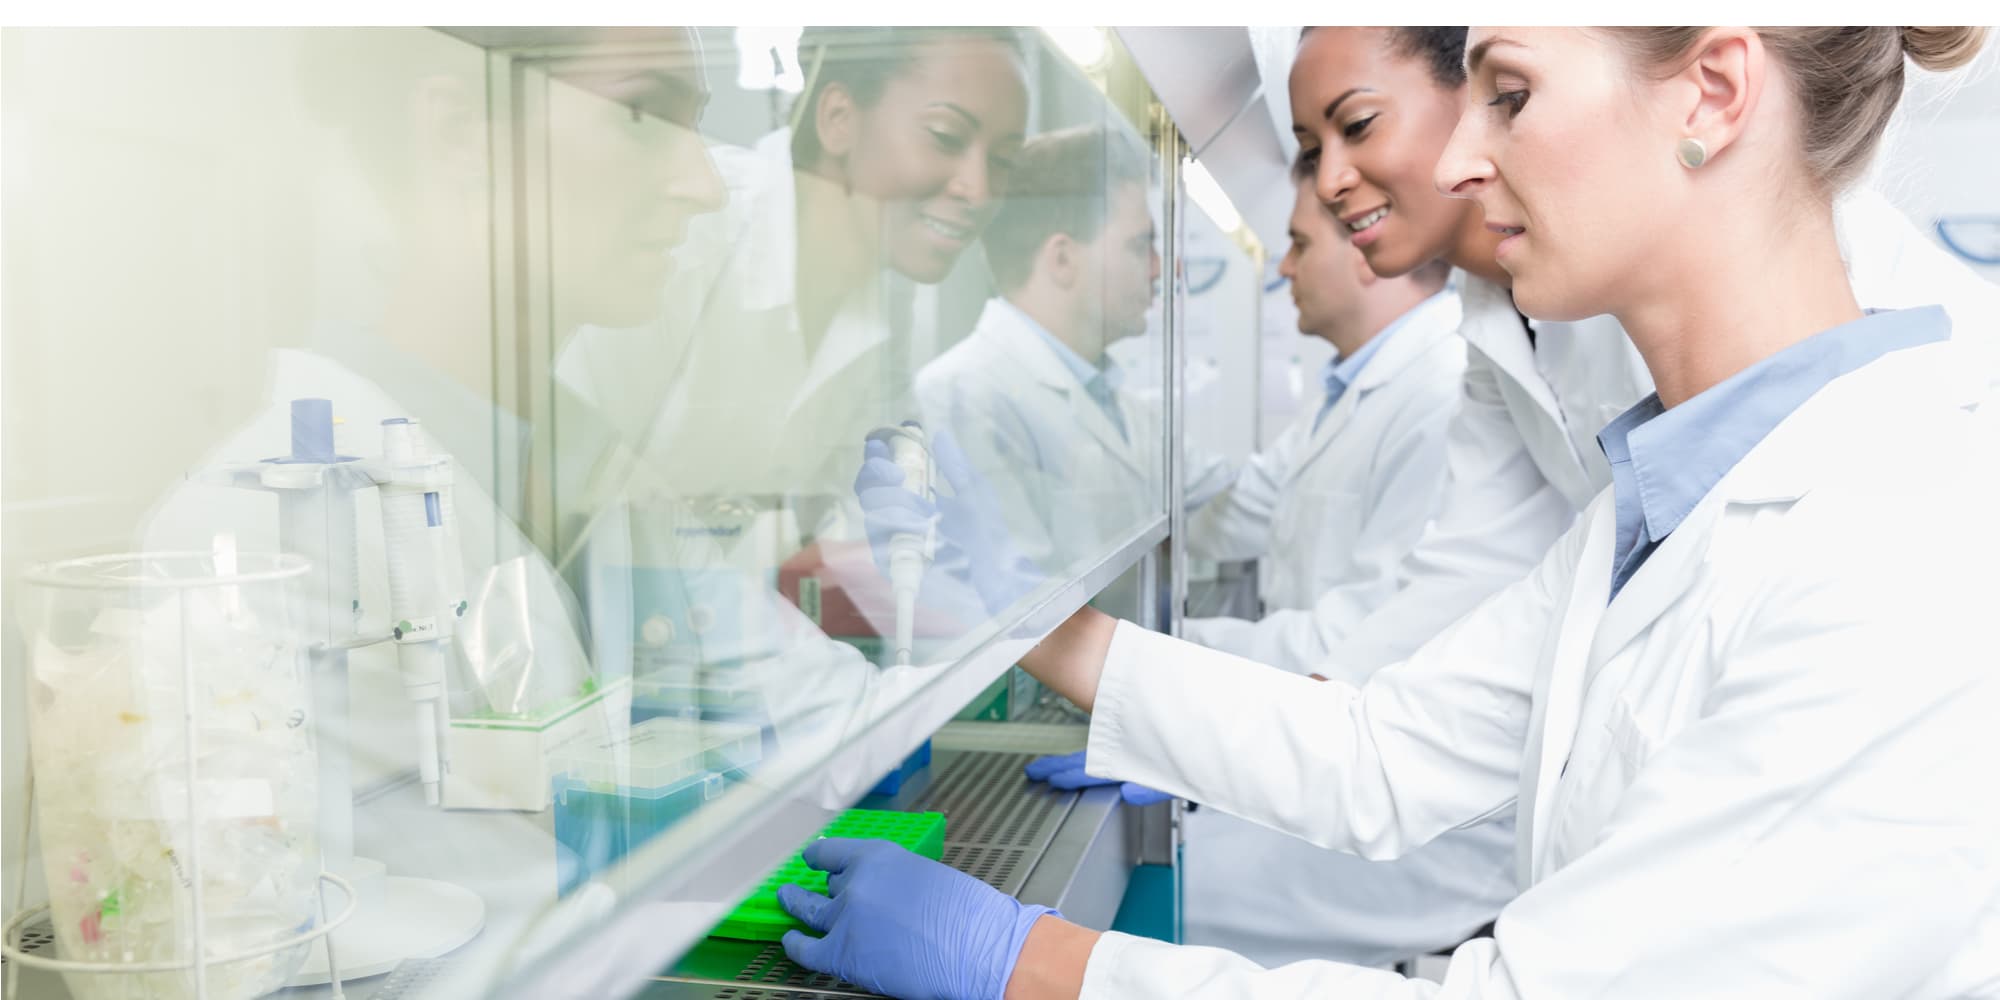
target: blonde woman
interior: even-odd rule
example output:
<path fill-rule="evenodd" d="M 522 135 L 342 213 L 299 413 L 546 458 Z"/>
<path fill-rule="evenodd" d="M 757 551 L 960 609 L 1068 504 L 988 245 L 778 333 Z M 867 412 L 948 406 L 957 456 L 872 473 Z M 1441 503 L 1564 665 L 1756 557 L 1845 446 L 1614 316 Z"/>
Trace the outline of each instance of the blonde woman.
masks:
<path fill-rule="evenodd" d="M 1184 948 L 1079 927 L 880 842 L 819 841 L 807 858 L 833 873 L 830 898 L 790 887 L 781 898 L 822 936 L 790 935 L 792 958 L 891 995 L 958 997 L 1959 997 L 2000 995 L 2000 794 L 1986 772 L 2000 753 L 2000 687 L 1985 621 L 2000 594 L 1990 575 L 2000 544 L 1986 522 L 1999 479 L 1984 357 L 1935 306 L 1868 314 L 1855 302 L 1834 234 L 1833 197 L 1865 164 L 1901 92 L 1906 58 L 1938 70 L 1970 61 L 1984 32 L 1961 28 L 1473 29 L 1467 42 L 1470 103 L 1435 173 L 1439 188 L 1480 205 L 1520 309 L 1553 320 L 1609 314 L 1628 332 L 1658 389 L 1600 433 L 1614 479 L 1532 572 L 1360 687 L 1250 665 L 1083 610 L 1043 643 L 1023 665 L 1092 713 L 1090 770 L 1192 798 L 1334 848 L 1385 859 L 1494 814 L 1515 814 L 1523 894 L 1501 912 L 1495 936 L 1459 948 L 1442 986 L 1339 963 L 1309 960 L 1269 971 L 1218 949 Z"/>

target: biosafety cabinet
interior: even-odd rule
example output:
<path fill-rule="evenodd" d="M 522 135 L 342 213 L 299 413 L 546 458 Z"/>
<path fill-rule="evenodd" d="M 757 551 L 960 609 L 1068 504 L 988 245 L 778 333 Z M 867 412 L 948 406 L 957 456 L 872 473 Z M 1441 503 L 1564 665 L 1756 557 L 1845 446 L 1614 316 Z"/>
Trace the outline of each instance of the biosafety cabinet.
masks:
<path fill-rule="evenodd" d="M 4 183 L 5 989 L 19 997 L 806 996 L 854 989 L 789 965 L 741 907 L 802 844 L 837 820 L 931 837 L 943 861 L 1098 928 L 1125 917 L 1174 935 L 1177 807 L 1120 808 L 1115 789 L 1057 793 L 1023 778 L 1027 760 L 1083 746 L 1087 717 L 1012 667 L 1021 654 L 1083 603 L 1165 630 L 1190 606 L 1255 607 L 1240 567 L 1189 566 L 1178 541 L 1194 475 L 1248 454 L 1263 422 L 1265 254 L 1290 204 L 1271 47 L 1252 35 L 1064 29 L 380 29 L 11 29 L 4 34 Z M 887 466 L 937 511 L 875 531 L 856 494 Z M 1144 72 L 1164 58 L 1211 76 L 1213 86 L 1163 96 Z M 970 525 L 991 543 L 975 554 L 939 541 Z"/>

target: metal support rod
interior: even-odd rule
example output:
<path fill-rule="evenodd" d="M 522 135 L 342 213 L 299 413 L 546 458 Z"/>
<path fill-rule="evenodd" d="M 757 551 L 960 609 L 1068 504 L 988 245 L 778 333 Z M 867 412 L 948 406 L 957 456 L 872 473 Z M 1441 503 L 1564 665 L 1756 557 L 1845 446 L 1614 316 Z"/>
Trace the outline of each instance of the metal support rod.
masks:
<path fill-rule="evenodd" d="M 179 640 L 182 664 L 184 744 L 187 761 L 188 850 L 191 879 L 193 969 L 195 977 L 195 995 L 198 1000 L 208 999 L 204 891 L 199 811 L 199 777 L 197 720 L 198 712 L 194 666 L 190 644 L 190 625 L 187 592 L 176 593 L 179 622 Z"/>
<path fill-rule="evenodd" d="M 1173 262 L 1167 317 L 1168 385 L 1167 400 L 1169 504 L 1168 577 L 1169 603 L 1165 632 L 1180 636 L 1186 601 L 1185 418 L 1185 325 L 1186 287 L 1180 271 L 1185 239 L 1184 197 L 1182 169 L 1187 150 L 1182 136 L 1161 107 L 1160 111 L 1162 158 L 1167 174 L 1163 224 Z M 1166 855 L 1172 870 L 1172 939 L 1180 941 L 1183 911 L 1181 852 L 1183 831 L 1181 802 L 1171 803 Z"/>
<path fill-rule="evenodd" d="M 1185 147 L 1179 132 L 1161 110 L 1161 143 L 1165 173 L 1163 223 L 1172 279 L 1165 311 L 1167 435 L 1166 469 L 1169 526 L 1167 575 L 1168 613 L 1162 629 L 1172 635 L 1180 635 L 1185 602 L 1186 584 L 1185 438 L 1186 290 L 1182 267 L 1185 233 L 1183 174 Z"/>
<path fill-rule="evenodd" d="M 344 994 L 335 938 L 330 929 L 324 939 L 327 956 L 329 982 L 334 1000 L 342 1000 Z M 324 928 L 328 923 L 328 913 L 325 896 L 325 879 L 317 881 L 317 897 L 320 923 Z M 356 901 L 350 898 L 350 905 Z M 351 897 L 353 892 L 350 888 L 349 893 Z"/>

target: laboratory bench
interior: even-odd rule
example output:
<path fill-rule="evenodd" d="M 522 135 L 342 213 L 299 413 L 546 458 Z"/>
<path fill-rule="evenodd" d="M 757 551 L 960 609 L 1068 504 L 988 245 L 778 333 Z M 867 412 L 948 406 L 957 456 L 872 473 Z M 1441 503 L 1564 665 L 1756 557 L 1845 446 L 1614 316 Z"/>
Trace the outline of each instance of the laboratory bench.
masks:
<path fill-rule="evenodd" d="M 1093 29 L 1021 32 L 1019 98 L 1028 134 L 1092 128 L 1141 151 L 1163 282 L 1142 333 L 1117 340 L 1123 389 L 1152 411 L 1121 462 L 1082 452 L 1052 469 L 1139 469 L 1137 478 L 1097 483 L 1023 466 L 979 470 L 988 481 L 1040 484 L 1007 517 L 1059 513 L 1061 524 L 1008 524 L 1048 579 L 999 610 L 951 576 L 911 639 L 937 648 L 900 665 L 884 639 L 898 611 L 847 508 L 863 438 L 921 413 L 914 377 L 967 342 L 996 292 L 982 249 L 928 280 L 886 269 L 854 293 L 854 332 L 815 348 L 791 333 L 741 228 L 771 220 L 808 258 L 846 252 L 855 233 L 793 233 L 791 172 L 779 90 L 734 72 L 745 50 L 798 61 L 798 41 L 720 26 L 700 29 L 403 28 L 9 32 L 8 78 L 35 176 L 55 179 L 40 212 L 9 213 L 9 238 L 57 248 L 76 228 L 121 234 L 115 282 L 188 294 L 138 297 L 105 312 L 103 255 L 58 253 L 30 284 L 44 322 L 9 323 L 8 354 L 36 362 L 5 415 L 53 434 L 34 476 L 8 486 L 8 601 L 26 564 L 91 557 L 129 543 L 169 553 L 217 546 L 210 578 L 233 619 L 237 588 L 219 542 L 303 559 L 312 577 L 258 620 L 313 657 L 294 688 L 311 696 L 318 804 L 289 803 L 287 856 L 326 866 L 317 922 L 310 863 L 295 863 L 275 931 L 312 934 L 349 906 L 337 880 L 385 871 L 426 903 L 342 925 L 419 957 L 340 946 L 345 998 L 548 999 L 579 969 L 644 979 L 643 997 L 854 997 L 853 986 L 797 970 L 777 946 L 699 939 L 746 890 L 847 806 L 945 813 L 944 862 L 1089 927 L 1111 929 L 1139 871 L 1138 909 L 1177 926 L 1177 804 L 1129 808 L 1114 785 L 1065 793 L 1025 780 L 1027 761 L 1084 746 L 1085 720 L 1067 705 L 1022 703 L 1002 675 L 1084 603 L 1169 633 L 1185 615 L 1256 614 L 1255 566 L 1207 566 L 1191 581 L 1186 550 L 1188 442 L 1241 460 L 1254 450 L 1261 351 L 1296 339 L 1263 334 L 1266 261 L 1257 233 L 1282 235 L 1292 190 L 1221 213 L 1194 202 L 1240 160 L 1280 176 L 1292 155 L 1260 96 L 1283 75 L 1247 30 Z M 690 813 L 589 862 L 580 888 L 549 782 L 575 727 L 644 723 L 645 681 L 686 693 L 698 719 L 760 728 L 759 756 L 661 783 L 647 808 Z M 446 622 L 496 670 L 420 684 L 436 658 L 393 641 L 391 562 L 456 546 L 471 576 Z M 671 272 L 649 242 L 632 268 L 605 268 L 584 236 L 657 200 L 663 162 L 712 170 L 727 204 L 675 223 Z M 13 889 L 45 882 L 42 807 L 55 774 L 18 735 L 6 746 L 4 833 L 9 918 L 46 902 Z M 357 471 L 406 445 L 423 428 L 427 475 L 450 469 L 451 494 Z M 19 734 L 41 648 L 7 634 L 6 733 Z M 78 407 L 108 397 L 179 417 L 142 436 L 109 434 Z M 1171 101 L 1152 89 L 1149 65 L 1181 77 L 1190 58 L 1216 68 L 1213 101 Z M 68 999 L 64 976 L 14 961 L 6 997 Z M 905 38 L 837 33 L 816 48 L 908 61 Z M 141 922 L 109 881 L 96 905 L 120 898 L 158 955 L 190 955 L 186 918 L 163 930 Z M 1087 414 L 1048 404 L 1033 414 L 1055 439 L 1089 445 Z M 889 796 L 864 793 L 928 738 L 932 762 Z M 390 549 L 388 509 L 450 536 Z M 264 855 L 237 852 L 232 878 L 261 889 L 273 875 Z M 128 672 L 148 684 L 196 660 L 148 655 Z M 46 915 L 24 927 L 23 953 L 56 958 Z M 483 731 L 514 733 L 505 753 L 455 743 Z M 105 118 L 106 97 L 144 96 L 143 113 Z M 300 427 L 326 428 L 325 447 L 286 447 Z M 336 989 L 309 985 L 267 996 L 319 1000 Z M 137 351 L 146 365 L 70 364 Z M 712 97 L 699 115 L 685 96 L 695 81 Z M 1060 43 L 1080 37 L 1098 51 L 1082 60 Z M 230 919 L 213 897 L 183 907 Z M 138 200 L 103 198 L 105 175 Z M 417 110 L 452 127 L 410 129 Z M 187 231 L 220 241 L 189 255 Z M 458 937 L 435 948 L 411 928 Z"/>
<path fill-rule="evenodd" d="M 1088 730 L 1059 709 L 1043 708 L 1034 717 L 1058 722 L 952 722 L 934 735 L 932 762 L 890 797 L 871 797 L 860 804 L 871 808 L 943 812 L 948 819 L 943 861 L 1023 900 L 1056 908 L 1073 921 L 1099 929 L 1111 928 L 1135 867 L 1158 852 L 1145 842 L 1166 832 L 1167 804 L 1138 809 L 1122 805 L 1116 785 L 1063 792 L 1025 778 L 1024 765 L 1043 754 L 1071 752 L 1082 747 Z M 859 987 L 797 967 L 786 959 L 779 943 L 706 939 L 656 975 L 639 996 L 655 1000 L 764 1000 L 867 996 Z M 508 850 L 521 852 L 520 866 L 496 866 L 465 858 L 452 863 L 454 835 L 403 844 L 407 853 L 390 860 L 393 867 L 418 861 L 485 896 L 489 915 L 510 911 L 497 897 L 546 892 L 555 876 L 548 813 L 528 816 L 454 812 L 443 814 L 452 825 L 479 828 L 480 843 L 492 844 L 495 826 L 517 833 Z M 407 960 L 388 973 L 345 983 L 344 994 L 353 1000 L 393 1000 L 421 996 L 457 977 L 454 966 L 512 946 L 524 928 L 488 925 L 472 943 L 440 958 Z M 412 784 L 386 791 L 356 812 L 364 839 L 371 824 L 394 829 L 394 813 L 423 806 Z M 71 995 L 57 974 L 22 969 L 20 996 L 64 1000 Z M 270 995 L 279 1000 L 320 1000 L 334 996 L 329 986 L 286 989 Z M 28 942 L 48 941 L 46 929 L 29 928 Z M 511 874 L 496 880 L 496 868 Z"/>

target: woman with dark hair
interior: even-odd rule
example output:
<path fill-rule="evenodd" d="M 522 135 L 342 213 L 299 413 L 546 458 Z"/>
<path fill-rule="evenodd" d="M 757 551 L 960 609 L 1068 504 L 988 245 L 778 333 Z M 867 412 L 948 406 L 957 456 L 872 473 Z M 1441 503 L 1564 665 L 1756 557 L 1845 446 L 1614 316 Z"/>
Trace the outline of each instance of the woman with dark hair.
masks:
<path fill-rule="evenodd" d="M 718 147 L 714 153 L 730 193 L 727 210 L 702 222 L 678 254 L 684 266 L 665 294 L 683 310 L 663 334 L 683 375 L 652 421 L 649 453 L 675 493 L 841 494 L 852 477 L 851 442 L 875 426 L 906 418 L 916 359 L 906 349 L 918 288 L 946 280 L 991 219 L 1024 136 L 1029 94 L 1020 39 L 1008 28 L 808 28 L 800 39 L 799 58 L 807 82 L 791 113 L 792 122 L 745 149 Z"/>
<path fill-rule="evenodd" d="M 1882 278 L 1837 239 L 1835 197 L 1863 169 L 1901 93 L 1906 62 L 1941 70 L 1969 62 L 1985 32 L 1966 28 L 1474 29 L 1466 53 L 1466 106 L 1431 160 L 1435 187 L 1474 206 L 1484 237 L 1397 171 L 1323 159 L 1321 189 L 1379 271 L 1453 252 L 1530 315 L 1560 320 L 1609 315 L 1628 336 L 1654 387 L 1597 433 L 1610 480 L 1532 571 L 1366 682 L 1314 681 L 1158 636 L 1084 608 L 1021 661 L 1037 677 L 1092 713 L 1089 771 L 1185 796 L 1332 848 L 1385 860 L 1493 815 L 1515 814 L 1522 895 L 1501 911 L 1495 934 L 1458 948 L 1442 986 L 1324 960 L 1266 970 L 1230 954 L 1086 930 L 887 844 L 827 839 L 808 847 L 808 861 L 832 873 L 830 897 L 788 887 L 780 898 L 822 936 L 789 935 L 793 958 L 891 995 L 961 997 L 1937 997 L 1991 996 L 2000 990 L 2000 796 L 1985 772 L 1999 750 L 2000 680 L 1987 647 L 2000 539 L 1984 528 L 1999 481 L 1989 352 L 1978 309 L 1883 308 Z M 1299 109 L 1349 141 L 1422 120 L 1356 86 Z M 1904 296 L 1949 285 L 1919 273 L 1901 284 Z M 1516 321 L 1531 363 L 1540 352 Z"/>

